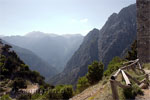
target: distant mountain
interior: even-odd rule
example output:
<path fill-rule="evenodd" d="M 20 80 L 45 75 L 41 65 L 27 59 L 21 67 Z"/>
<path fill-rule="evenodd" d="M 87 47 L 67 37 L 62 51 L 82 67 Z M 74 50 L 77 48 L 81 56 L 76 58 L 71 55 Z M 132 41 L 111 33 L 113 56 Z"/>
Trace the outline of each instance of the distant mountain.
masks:
<path fill-rule="evenodd" d="M 32 51 L 33 52 L 41 58 L 46 62 L 47 62 L 51 65 L 55 67 L 60 72 L 62 71 L 67 62 L 71 57 L 74 53 L 79 47 L 82 42 L 83 38 L 84 37 L 78 34 L 72 35 L 63 35 L 49 34 L 37 31 L 33 31 L 35 32 L 31 32 L 24 36 L 9 36 L 3 37 L 1 38 L 8 42 L 15 45 L 20 47 L 25 48 Z"/>
<path fill-rule="evenodd" d="M 128 7 L 124 8 L 117 14 L 115 13 L 110 16 L 105 24 L 102 28 L 101 30 L 95 29 L 94 29 L 87 34 L 84 39 L 83 42 L 79 48 L 74 54 L 68 62 L 63 72 L 55 76 L 49 80 L 50 83 L 55 84 L 74 84 L 76 83 L 78 78 L 84 76 L 87 72 L 88 65 L 92 63 L 95 60 L 101 61 L 104 63 L 105 67 L 106 70 L 108 62 L 111 61 L 113 57 L 118 56 L 122 56 L 124 55 L 126 50 L 130 48 L 128 47 L 132 44 L 136 37 L 136 5 L 134 4 L 135 5 L 131 5 Z"/>
<path fill-rule="evenodd" d="M 40 72 L 40 74 L 46 78 L 46 80 L 55 75 L 58 73 L 56 69 L 46 62 L 44 61 L 39 57 L 31 51 L 17 46 L 11 44 L 4 41 L 1 41 L 5 44 L 9 44 L 13 47 L 12 48 L 17 54 L 20 58 L 20 59 L 24 61 L 25 64 L 29 65 L 31 70 L 34 70 Z"/>

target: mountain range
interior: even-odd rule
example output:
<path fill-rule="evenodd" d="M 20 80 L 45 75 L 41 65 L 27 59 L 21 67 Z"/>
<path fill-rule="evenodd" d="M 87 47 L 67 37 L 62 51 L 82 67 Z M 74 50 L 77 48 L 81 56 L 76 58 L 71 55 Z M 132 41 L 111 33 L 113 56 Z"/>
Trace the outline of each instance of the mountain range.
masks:
<path fill-rule="evenodd" d="M 63 35 L 49 34 L 37 31 L 34 31 L 29 33 L 24 36 L 6 36 L 0 37 L 4 40 L 7 41 L 7 42 L 22 48 L 28 49 L 28 50 L 33 52 L 34 54 L 38 56 L 37 58 L 41 57 L 40 58 L 51 66 L 52 66 L 57 69 L 58 72 L 61 72 L 64 68 L 67 62 L 78 48 L 82 42 L 83 38 L 83 36 L 79 34 L 69 35 Z M 27 57 L 25 58 L 26 55 L 22 55 L 22 56 L 19 54 L 21 59 L 22 57 L 25 62 L 27 62 Z M 27 63 L 31 63 L 29 64 L 33 65 L 35 64 L 30 61 Z M 41 63 L 40 66 L 42 66 Z M 19 50 L 17 51 L 19 52 Z M 28 52 L 27 54 L 29 54 Z"/>
<path fill-rule="evenodd" d="M 83 41 L 79 48 L 74 54 L 71 58 L 66 65 L 66 66 L 63 71 L 49 80 L 50 83 L 53 84 L 76 84 L 78 78 L 84 76 L 87 72 L 89 63 L 90 65 L 94 60 L 101 61 L 104 63 L 106 69 L 108 64 L 112 59 L 113 57 L 117 56 L 122 57 L 126 54 L 126 50 L 130 49 L 130 46 L 136 38 L 136 5 L 134 4 L 132 5 L 131 5 L 122 9 L 117 15 L 117 13 L 113 13 L 108 19 L 104 26 L 100 30 L 98 29 L 94 29 L 92 30 L 85 36 Z"/>

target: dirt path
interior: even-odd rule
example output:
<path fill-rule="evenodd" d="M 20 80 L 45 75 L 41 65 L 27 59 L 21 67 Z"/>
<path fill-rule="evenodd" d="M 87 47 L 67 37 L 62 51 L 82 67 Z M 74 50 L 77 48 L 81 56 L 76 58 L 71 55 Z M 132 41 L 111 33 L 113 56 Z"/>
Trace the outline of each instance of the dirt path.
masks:
<path fill-rule="evenodd" d="M 104 82 L 101 82 L 97 84 L 88 88 L 79 94 L 70 99 L 71 100 L 104 100 L 106 99 L 104 98 L 109 98 L 105 100 L 113 100 L 112 99 L 110 88 L 111 88 L 109 82 L 108 82 L 105 84 L 102 83 Z"/>
<path fill-rule="evenodd" d="M 140 96 L 139 94 L 136 98 L 136 100 L 150 100 L 150 85 L 148 89 L 142 89 L 142 90 L 144 93 L 144 95 Z M 149 76 L 149 80 L 150 82 L 150 70 L 145 70 L 146 74 L 148 74 Z"/>
<path fill-rule="evenodd" d="M 150 89 L 144 89 L 142 90 L 144 93 L 144 95 L 140 96 L 139 94 L 136 98 L 136 100 L 150 100 Z"/>
<path fill-rule="evenodd" d="M 37 92 L 39 88 L 40 87 L 36 84 L 31 84 L 33 85 L 28 85 L 26 89 L 20 89 L 21 91 L 25 91 L 24 92 L 33 94 Z"/>
<path fill-rule="evenodd" d="M 99 85 L 95 85 L 91 87 L 90 88 L 85 90 L 81 93 L 77 95 L 70 99 L 71 100 L 85 100 L 90 97 L 96 94 L 101 90 L 104 88 L 102 87 L 97 86 Z"/>

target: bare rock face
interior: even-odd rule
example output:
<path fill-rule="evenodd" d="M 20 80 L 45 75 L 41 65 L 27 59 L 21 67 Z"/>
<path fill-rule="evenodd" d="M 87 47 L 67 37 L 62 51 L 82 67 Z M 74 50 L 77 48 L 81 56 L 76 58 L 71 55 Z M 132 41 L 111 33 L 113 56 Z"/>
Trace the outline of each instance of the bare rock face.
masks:
<path fill-rule="evenodd" d="M 137 0 L 137 34 L 138 46 L 137 44 L 138 48 L 138 57 L 141 61 L 142 63 L 146 63 L 150 62 L 150 0 Z"/>

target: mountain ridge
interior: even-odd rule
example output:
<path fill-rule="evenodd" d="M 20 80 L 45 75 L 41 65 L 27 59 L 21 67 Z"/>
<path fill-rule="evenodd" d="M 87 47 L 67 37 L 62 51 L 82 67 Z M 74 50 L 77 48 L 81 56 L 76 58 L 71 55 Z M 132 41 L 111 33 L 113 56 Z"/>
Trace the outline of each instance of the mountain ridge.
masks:
<path fill-rule="evenodd" d="M 16 45 L 20 47 L 25 48 L 33 52 L 41 58 L 46 62 L 53 66 L 60 72 L 61 72 L 66 64 L 66 63 L 77 49 L 82 42 L 83 38 L 83 36 L 78 34 L 70 35 L 63 35 L 47 34 L 42 32 L 36 31 L 34 31 L 30 33 L 29 32 L 28 36 L 11 36 L 1 38 L 8 42 L 12 44 Z M 37 37 L 36 35 L 37 33 Z"/>

